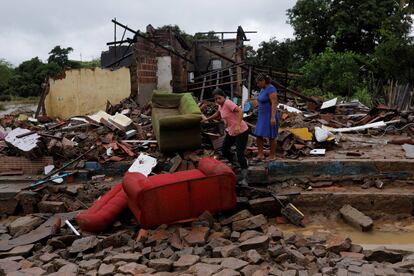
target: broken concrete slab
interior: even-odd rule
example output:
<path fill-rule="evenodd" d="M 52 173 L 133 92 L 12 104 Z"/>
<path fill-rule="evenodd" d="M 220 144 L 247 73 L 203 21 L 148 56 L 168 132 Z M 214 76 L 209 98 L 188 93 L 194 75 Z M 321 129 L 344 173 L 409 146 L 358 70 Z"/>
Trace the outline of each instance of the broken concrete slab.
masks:
<path fill-rule="evenodd" d="M 34 247 L 34 245 L 33 244 L 29 244 L 27 245 L 23 245 L 15 247 L 9 251 L 0 253 L 0 258 L 3 258 L 15 256 L 20 256 L 27 257 L 32 251 Z"/>
<path fill-rule="evenodd" d="M 240 273 L 232 269 L 231 269 L 226 268 L 222 270 L 217 273 L 213 274 L 213 276 L 237 276 L 241 275 Z"/>
<path fill-rule="evenodd" d="M 18 270 L 21 268 L 21 264 L 15 261 L 13 261 L 5 259 L 1 259 L 0 262 L 0 275 L 5 275 L 11 272 L 13 272 Z"/>
<path fill-rule="evenodd" d="M 401 145 L 403 146 L 401 147 L 405 150 L 405 154 L 407 158 L 413 159 L 414 157 L 414 145 L 408 144 Z"/>
<path fill-rule="evenodd" d="M 257 264 L 264 260 L 263 259 L 262 257 L 256 250 L 252 249 L 248 251 L 247 251 L 246 255 L 246 259 L 247 259 L 249 263 L 256 264 Z"/>
<path fill-rule="evenodd" d="M 189 244 L 193 246 L 198 245 L 204 245 L 206 242 L 207 237 L 209 233 L 209 228 L 207 227 L 193 227 L 191 231 L 185 236 L 184 240 Z"/>
<path fill-rule="evenodd" d="M 17 199 L 13 197 L 13 198 L 4 199 L 0 199 L 0 213 L 3 214 L 9 215 L 13 215 L 18 205 L 18 201 Z"/>
<path fill-rule="evenodd" d="M 23 269 L 19 271 L 12 272 L 7 274 L 9 276 L 38 276 L 45 275 L 46 271 L 38 267 L 31 267 L 33 268 L 29 268 Z"/>
<path fill-rule="evenodd" d="M 73 254 L 74 253 L 84 252 L 91 249 L 95 248 L 98 245 L 99 241 L 97 237 L 95 236 L 87 236 L 89 237 L 82 238 L 74 241 L 72 245 L 69 250 L 69 252 Z"/>
<path fill-rule="evenodd" d="M 103 263 L 99 266 L 98 273 L 98 275 L 101 276 L 110 276 L 114 275 L 115 269 L 115 265 L 111 264 L 107 264 Z"/>
<path fill-rule="evenodd" d="M 8 228 L 10 234 L 16 237 L 23 234 L 27 233 L 31 231 L 37 227 L 42 224 L 43 220 L 39 217 L 28 215 L 29 216 L 20 217 L 15 220 L 9 224 Z"/>
<path fill-rule="evenodd" d="M 43 155 L 43 151 L 42 147 L 41 136 L 36 133 L 32 133 L 29 129 L 25 129 L 18 127 L 9 132 L 5 138 L 5 142 L 13 148 L 17 149 L 23 156 L 30 158 L 34 158 L 39 157 Z M 23 137 L 19 137 L 22 135 L 26 135 Z M 27 135 L 28 133 L 32 134 Z"/>
<path fill-rule="evenodd" d="M 132 123 L 132 120 L 128 117 L 122 114 L 118 113 L 108 118 L 108 121 L 113 124 L 118 128 L 124 131 L 125 131 L 128 126 Z"/>
<path fill-rule="evenodd" d="M 120 261 L 129 262 L 137 262 L 142 258 L 142 254 L 138 253 L 120 253 L 113 256 L 112 255 L 111 262 L 115 263 Z"/>
<path fill-rule="evenodd" d="M 349 251 L 352 245 L 352 242 L 350 238 L 341 236 L 342 235 L 334 235 L 336 236 L 329 237 L 326 243 L 326 250 L 330 252 L 332 252 L 338 254 L 342 251 Z"/>
<path fill-rule="evenodd" d="M 280 212 L 280 207 L 275 198 L 271 197 L 263 197 L 261 198 L 260 198 L 249 200 L 250 209 L 252 213 L 256 215 L 261 214 L 273 217 L 279 214 Z"/>
<path fill-rule="evenodd" d="M 0 185 L 0 200 L 14 198 L 18 193 L 22 191 L 22 190 L 23 189 L 18 186 L 10 184 L 6 184 L 8 185 Z"/>
<path fill-rule="evenodd" d="M 65 207 L 64 202 L 52 201 L 40 201 L 38 205 L 39 211 L 45 213 L 53 213 L 53 214 L 57 213 L 61 213 L 65 212 Z"/>
<path fill-rule="evenodd" d="M 252 249 L 261 250 L 265 250 L 268 248 L 269 242 L 269 237 L 264 235 L 256 237 L 250 239 L 246 241 L 241 243 L 239 247 L 244 251 L 247 251 Z"/>
<path fill-rule="evenodd" d="M 262 166 L 250 166 L 248 170 L 248 174 L 247 179 L 248 183 L 257 184 L 267 184 L 269 180 L 268 177 L 268 173 L 266 167 Z"/>
<path fill-rule="evenodd" d="M 343 219 L 353 226 L 359 229 L 364 232 L 371 231 L 373 227 L 373 221 L 372 219 L 356 209 L 349 205 L 344 205 L 340 210 L 341 215 Z"/>
<path fill-rule="evenodd" d="M 223 258 L 230 257 L 237 257 L 241 255 L 241 250 L 237 244 L 232 244 L 221 247 L 217 248 L 217 249 L 220 253 L 221 257 L 225 257 Z"/>
<path fill-rule="evenodd" d="M 246 208 L 245 210 L 243 210 L 226 219 L 225 219 L 222 221 L 221 222 L 222 225 L 227 225 L 232 223 L 236 221 L 243 220 L 249 218 L 253 216 Z"/>
<path fill-rule="evenodd" d="M 224 258 L 221 264 L 224 268 L 227 268 L 235 270 L 239 270 L 248 265 L 249 263 L 245 261 L 232 257 L 228 257 L 230 258 Z"/>
<path fill-rule="evenodd" d="M 182 255 L 173 265 L 174 269 L 181 271 L 187 270 L 188 268 L 196 263 L 200 260 L 200 257 L 196 255 Z"/>
<path fill-rule="evenodd" d="M 202 263 L 197 263 L 188 269 L 188 272 L 193 274 L 203 276 L 212 275 L 217 272 L 223 268 L 221 265 L 208 264 Z"/>
<path fill-rule="evenodd" d="M 37 209 L 37 205 L 40 200 L 38 193 L 31 191 L 21 191 L 16 197 L 19 203 L 18 205 L 21 209 L 23 214 L 26 214 L 24 215 L 35 213 Z"/>
<path fill-rule="evenodd" d="M 96 113 L 88 116 L 88 118 L 89 118 L 99 124 L 100 123 L 102 118 L 106 120 L 107 120 L 112 116 L 104 111 L 101 110 Z"/>
<path fill-rule="evenodd" d="M 101 260 L 99 259 L 92 259 L 88 260 L 83 260 L 79 262 L 79 267 L 83 269 L 90 270 L 98 269 L 101 263 Z"/>
<path fill-rule="evenodd" d="M 247 240 L 258 236 L 263 235 L 261 232 L 254 230 L 249 230 L 242 232 L 239 239 L 239 242 L 243 242 Z"/>
<path fill-rule="evenodd" d="M 233 222 L 232 227 L 233 231 L 241 231 L 250 229 L 254 229 L 258 228 L 267 223 L 267 219 L 264 217 L 265 216 L 261 214 L 259 215 L 242 220 L 237 221 Z"/>
<path fill-rule="evenodd" d="M 121 273 L 129 275 L 148 274 L 155 272 L 155 270 L 147 267 L 147 266 L 141 264 L 135 263 L 128 263 L 119 267 L 118 267 L 117 271 Z"/>
<path fill-rule="evenodd" d="M 171 271 L 173 263 L 174 262 L 170 260 L 165 258 L 161 258 L 159 259 L 151 259 L 148 264 L 149 267 L 154 269 L 157 271 L 162 272 L 166 272 Z"/>

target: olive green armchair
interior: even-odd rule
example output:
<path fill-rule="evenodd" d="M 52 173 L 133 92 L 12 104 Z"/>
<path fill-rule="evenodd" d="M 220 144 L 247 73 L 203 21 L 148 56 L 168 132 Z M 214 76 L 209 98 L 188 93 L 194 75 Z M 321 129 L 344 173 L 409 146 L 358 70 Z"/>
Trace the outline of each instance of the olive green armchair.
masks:
<path fill-rule="evenodd" d="M 190 93 L 168 93 L 154 92 L 152 99 L 152 123 L 155 135 L 161 152 L 184 151 L 199 148 L 201 145 L 201 113 L 200 109 Z"/>

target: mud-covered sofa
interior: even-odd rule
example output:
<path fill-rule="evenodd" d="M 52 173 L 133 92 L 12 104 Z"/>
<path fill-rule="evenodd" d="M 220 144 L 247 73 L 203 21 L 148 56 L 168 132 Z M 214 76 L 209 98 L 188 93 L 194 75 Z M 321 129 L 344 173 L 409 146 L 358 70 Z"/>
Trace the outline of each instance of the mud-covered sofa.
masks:
<path fill-rule="evenodd" d="M 152 99 L 152 123 L 160 151 L 163 152 L 184 151 L 199 148 L 201 145 L 201 112 L 197 104 L 190 93 L 170 93 L 154 92 Z"/>

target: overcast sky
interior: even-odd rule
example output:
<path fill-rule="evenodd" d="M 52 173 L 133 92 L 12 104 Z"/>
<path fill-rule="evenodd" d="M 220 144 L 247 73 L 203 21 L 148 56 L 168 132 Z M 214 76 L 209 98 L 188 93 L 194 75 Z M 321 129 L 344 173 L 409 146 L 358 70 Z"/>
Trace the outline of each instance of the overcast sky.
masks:
<path fill-rule="evenodd" d="M 294 5 L 295 0 L 209 0 L 205 1 L 191 0 L 80 0 L 61 1 L 55 0 L 1 0 L 0 7 L 0 59 L 5 59 L 16 65 L 25 60 L 37 56 L 43 60 L 47 59 L 48 53 L 55 45 L 75 48 L 70 58 L 78 60 L 89 60 L 99 57 L 101 51 L 107 49 L 106 42 L 113 40 L 113 25 L 110 20 L 114 18 L 134 29 L 145 30 L 146 25 L 151 24 L 156 27 L 168 24 L 177 24 L 185 31 L 192 34 L 201 31 L 235 31 L 238 25 L 242 25 L 245 30 L 257 30 L 258 34 L 250 34 L 251 43 L 255 48 L 262 40 L 268 40 L 272 37 L 282 39 L 294 36 L 290 25 L 286 23 L 286 10 Z"/>

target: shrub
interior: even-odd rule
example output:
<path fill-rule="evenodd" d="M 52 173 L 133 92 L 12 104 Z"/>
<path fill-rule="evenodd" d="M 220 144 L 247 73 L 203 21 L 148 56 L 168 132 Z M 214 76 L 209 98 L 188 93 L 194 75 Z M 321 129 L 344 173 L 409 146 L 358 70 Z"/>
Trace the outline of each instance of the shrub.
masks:
<path fill-rule="evenodd" d="M 340 52 L 334 52 L 331 48 L 327 48 L 323 53 L 314 56 L 304 64 L 300 71 L 304 74 L 302 78 L 296 80 L 295 85 L 304 91 L 308 91 L 312 92 L 319 91 L 318 93 L 323 95 L 330 94 L 345 97 L 350 97 L 364 86 L 359 72 L 360 64 L 363 60 L 361 56 L 349 51 L 338 53 Z"/>

